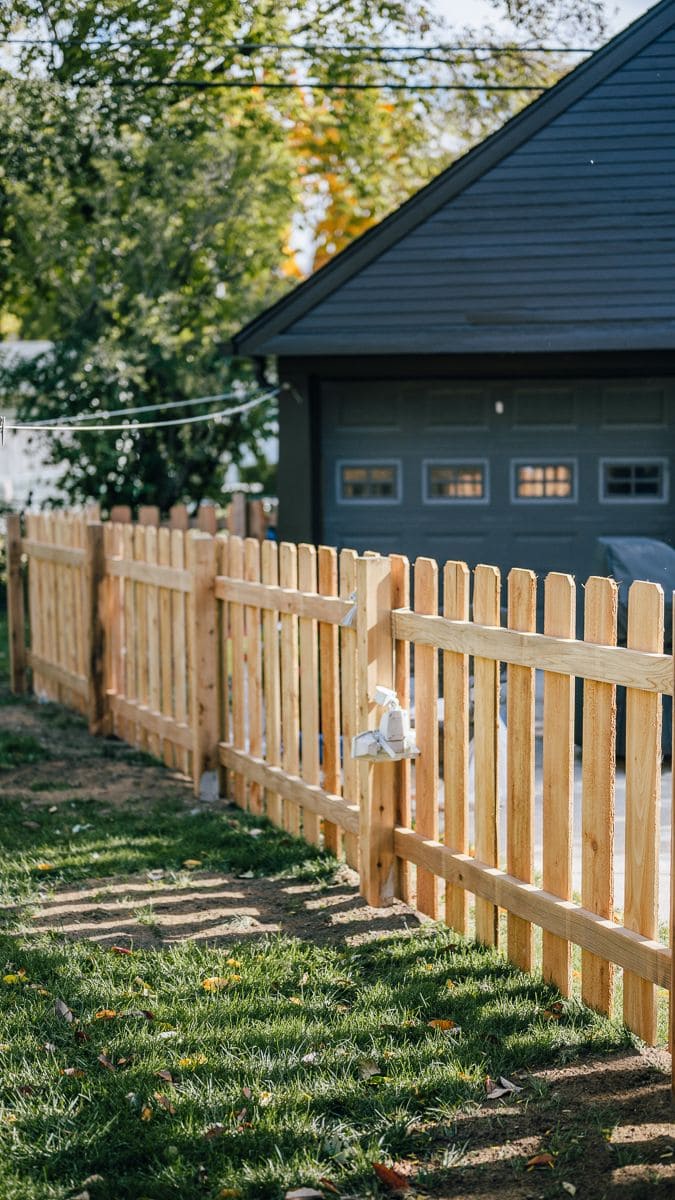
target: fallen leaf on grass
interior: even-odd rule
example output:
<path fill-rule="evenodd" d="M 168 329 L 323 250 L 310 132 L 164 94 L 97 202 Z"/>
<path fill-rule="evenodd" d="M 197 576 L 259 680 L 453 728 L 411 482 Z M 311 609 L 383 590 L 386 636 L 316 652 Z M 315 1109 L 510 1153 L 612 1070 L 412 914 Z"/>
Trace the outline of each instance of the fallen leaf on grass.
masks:
<path fill-rule="evenodd" d="M 205 1065 L 208 1061 L 207 1057 L 203 1053 L 198 1053 L 191 1056 L 185 1056 L 179 1059 L 178 1066 L 188 1069 L 192 1069 L 197 1066 Z"/>
<path fill-rule="evenodd" d="M 54 1004 L 55 1015 L 60 1017 L 68 1023 L 72 1023 L 74 1019 L 74 1015 L 72 1011 L 64 1001 L 59 998 L 56 998 Z"/>
<path fill-rule="evenodd" d="M 359 1074 L 361 1078 L 366 1080 L 381 1074 L 381 1071 L 378 1063 L 373 1060 L 366 1060 L 359 1065 Z"/>
<path fill-rule="evenodd" d="M 157 1037 L 160 1039 L 170 1039 L 175 1038 L 179 1036 L 179 1032 L 176 1030 L 169 1029 L 157 1033 Z"/>
<path fill-rule="evenodd" d="M 331 1181 L 324 1177 L 321 1177 L 319 1182 L 320 1182 L 323 1190 L 335 1195 L 340 1195 L 339 1191 Z"/>
<path fill-rule="evenodd" d="M 548 1008 L 543 1011 L 543 1016 L 548 1020 L 559 1020 L 564 1014 L 564 1009 L 561 1001 L 556 1001 Z"/>
<path fill-rule="evenodd" d="M 529 1172 L 536 1168 L 554 1167 L 555 1163 L 553 1155 L 547 1152 L 533 1155 L 527 1162 L 527 1168 Z"/>
<path fill-rule="evenodd" d="M 203 980 L 201 985 L 204 990 L 208 992 L 215 992 L 228 986 L 229 981 L 229 977 L 210 977 L 204 980 Z"/>
<path fill-rule="evenodd" d="M 152 986 L 143 980 L 140 976 L 136 976 L 133 981 L 134 985 L 140 989 L 144 995 L 156 994 Z"/>
<path fill-rule="evenodd" d="M 46 1042 L 42 1047 L 45 1052 L 50 1053 L 56 1053 L 56 1045 L 50 1042 Z"/>
<path fill-rule="evenodd" d="M 147 1104 L 142 1107 L 140 1115 L 141 1116 L 141 1120 L 146 1122 L 151 1120 L 153 1116 L 153 1110 L 151 1106 Z"/>
<path fill-rule="evenodd" d="M 111 952 L 123 955 L 131 955 L 134 953 L 130 948 L 117 945 L 114 945 L 110 947 Z"/>
<path fill-rule="evenodd" d="M 68 1076 L 73 1077 L 80 1078 L 85 1076 L 85 1072 L 83 1069 L 75 1067 L 68 1067 L 60 1070 L 60 1074 L 64 1076 Z"/>
<path fill-rule="evenodd" d="M 225 1126 L 223 1123 L 217 1122 L 207 1128 L 203 1135 L 205 1139 L 212 1140 L 223 1134 L 225 1130 Z"/>
<path fill-rule="evenodd" d="M 24 982 L 24 979 L 17 973 L 11 973 L 3 976 L 3 982 L 8 985 L 15 985 Z"/>
<path fill-rule="evenodd" d="M 108 1009 L 103 1009 L 98 1011 L 94 1015 L 94 1019 L 99 1020 L 108 1019 L 112 1019 L 119 1015 L 116 1010 Z"/>
<path fill-rule="evenodd" d="M 89 1041 L 88 1036 L 85 1031 L 80 1029 L 81 1030 L 76 1030 L 74 1035 L 76 1040 L 81 1043 L 85 1043 Z"/>
<path fill-rule="evenodd" d="M 315 1052 L 310 1052 L 302 1056 L 300 1061 L 304 1064 L 311 1064 L 316 1062 L 318 1058 L 318 1054 Z"/>
<path fill-rule="evenodd" d="M 155 1091 L 154 1096 L 160 1106 L 171 1115 L 175 1115 L 176 1109 L 168 1096 Z"/>
<path fill-rule="evenodd" d="M 577 1188 L 574 1184 L 567 1181 L 563 1181 L 561 1186 L 570 1196 L 576 1196 Z"/>
<path fill-rule="evenodd" d="M 160 1078 L 164 1081 L 169 1083 L 173 1083 L 173 1077 L 171 1071 L 168 1069 L 160 1069 L 155 1072 L 156 1076 Z"/>
<path fill-rule="evenodd" d="M 146 1019 L 149 1021 L 154 1020 L 154 1012 L 147 1010 L 133 1009 L 120 1012 L 117 1015 L 122 1018 L 134 1018 L 141 1017 Z"/>
<path fill-rule="evenodd" d="M 394 1192 L 406 1191 L 410 1189 L 410 1183 L 409 1179 L 398 1171 L 383 1164 L 372 1164 L 373 1169 L 381 1183 L 389 1189 Z"/>
<path fill-rule="evenodd" d="M 438 1018 L 427 1021 L 428 1026 L 442 1031 L 459 1030 L 459 1027 L 455 1021 L 451 1019 L 444 1019 Z"/>
<path fill-rule="evenodd" d="M 522 1087 L 516 1085 L 504 1077 L 500 1076 L 496 1084 L 488 1075 L 485 1082 L 486 1090 L 486 1099 L 491 1100 L 500 1098 L 506 1095 L 523 1091 Z"/>
<path fill-rule="evenodd" d="M 46 872 L 55 869 L 54 864 L 46 862 L 36 864 L 36 869 L 40 871 Z"/>
<path fill-rule="evenodd" d="M 189 869 L 197 868 L 202 865 L 202 860 L 189 858 L 183 861 L 183 866 Z"/>
<path fill-rule="evenodd" d="M 97 1060 L 100 1064 L 100 1065 L 109 1070 L 115 1072 L 115 1066 L 105 1053 L 102 1053 L 97 1056 Z"/>

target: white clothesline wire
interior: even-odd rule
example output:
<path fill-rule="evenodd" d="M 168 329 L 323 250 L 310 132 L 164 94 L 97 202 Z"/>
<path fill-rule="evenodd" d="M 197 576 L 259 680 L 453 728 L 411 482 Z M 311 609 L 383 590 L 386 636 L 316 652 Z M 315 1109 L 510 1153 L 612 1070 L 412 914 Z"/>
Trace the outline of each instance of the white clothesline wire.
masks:
<path fill-rule="evenodd" d="M 59 419 L 61 423 L 100 419 L 118 416 L 127 416 L 144 412 L 173 409 L 180 407 L 191 407 L 205 403 L 212 403 L 237 398 L 241 395 L 235 391 L 230 391 L 223 393 L 210 395 L 189 399 L 163 402 L 113 410 L 104 409 L 79 413 L 70 417 L 64 417 Z M 56 419 L 50 418 L 35 422 L 35 426 L 51 426 Z"/>
<path fill-rule="evenodd" d="M 121 424 L 85 425 L 38 423 L 12 423 L 2 420 L 4 432 L 16 431 L 51 432 L 82 432 L 135 431 L 145 429 L 184 425 L 223 418 L 247 412 L 278 394 L 279 388 L 274 388 L 238 405 L 218 411 L 194 416 L 160 421 L 138 422 L 126 422 Z M 177 407 L 179 402 L 171 402 L 168 404 L 147 406 L 147 409 Z M 206 398 L 200 398 L 200 402 L 204 402 Z M 142 411 L 145 406 L 135 411 Z M 83 418 L 72 418 L 77 421 Z M 98 417 L 105 415 L 101 412 Z M 133 410 L 121 410 L 127 412 Z"/>

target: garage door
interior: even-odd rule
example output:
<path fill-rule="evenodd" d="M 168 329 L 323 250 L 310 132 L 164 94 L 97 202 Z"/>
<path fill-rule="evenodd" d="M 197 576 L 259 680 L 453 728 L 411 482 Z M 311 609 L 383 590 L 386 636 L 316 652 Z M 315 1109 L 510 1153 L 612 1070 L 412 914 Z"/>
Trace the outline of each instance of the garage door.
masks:
<path fill-rule="evenodd" d="M 645 535 L 672 541 L 674 519 L 671 478 L 674 467 L 675 388 L 671 380 L 626 381 L 492 382 L 485 384 L 432 381 L 354 380 L 324 381 L 321 387 L 321 476 L 323 539 L 329 544 L 419 556 L 493 563 L 506 572 L 513 566 L 529 567 L 541 574 L 553 569 L 585 577 L 595 569 L 595 540 L 600 535 Z"/>

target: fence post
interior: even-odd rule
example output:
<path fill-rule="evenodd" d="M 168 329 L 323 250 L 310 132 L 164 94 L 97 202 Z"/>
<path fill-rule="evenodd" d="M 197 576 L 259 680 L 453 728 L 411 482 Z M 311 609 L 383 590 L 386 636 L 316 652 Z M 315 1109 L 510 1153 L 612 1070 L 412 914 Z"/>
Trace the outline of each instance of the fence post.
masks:
<path fill-rule="evenodd" d="M 188 533 L 188 562 L 192 577 L 192 590 L 190 594 L 190 679 L 194 793 L 205 798 L 216 798 L 218 786 L 218 748 L 219 732 L 218 709 L 215 582 L 216 568 L 215 541 L 211 535 L 198 531 Z"/>
<path fill-rule="evenodd" d="M 104 531 L 102 522 L 90 522 L 85 528 L 85 617 L 86 658 L 88 686 L 87 713 L 89 729 L 92 734 L 102 733 L 105 719 L 106 700 L 105 695 L 105 637 L 103 617 L 104 594 L 103 585 L 105 574 Z"/>
<path fill-rule="evenodd" d="M 22 552 L 20 514 L 9 514 L 6 519 L 7 559 L 7 599 L 9 634 L 10 674 L 11 689 L 16 695 L 26 691 L 26 659 L 23 585 L 21 574 L 21 556 Z"/>
<path fill-rule="evenodd" d="M 358 559 L 356 565 L 357 611 L 357 732 L 373 727 L 376 710 L 374 695 L 376 685 L 394 688 L 394 650 L 391 627 L 392 597 L 391 563 L 388 558 L 364 557 Z M 379 907 L 390 905 L 394 898 L 394 845 L 396 778 L 396 764 L 384 762 L 372 763 L 359 761 L 360 821 L 360 891 L 367 903 Z M 351 747 L 346 747 L 346 754 L 351 753 Z"/>

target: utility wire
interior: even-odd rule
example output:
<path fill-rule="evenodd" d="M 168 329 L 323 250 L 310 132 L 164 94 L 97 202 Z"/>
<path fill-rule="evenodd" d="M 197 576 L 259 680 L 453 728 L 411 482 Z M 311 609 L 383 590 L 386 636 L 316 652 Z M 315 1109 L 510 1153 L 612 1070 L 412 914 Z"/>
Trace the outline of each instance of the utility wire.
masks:
<path fill-rule="evenodd" d="M 366 44 L 264 43 L 253 42 L 229 43 L 225 42 L 180 40 L 159 42 L 148 39 L 130 38 L 94 38 L 62 40 L 52 38 L 38 39 L 0 38 L 0 44 L 37 46 L 42 45 L 64 48 L 84 48 L 88 46 L 118 47 L 123 46 L 144 46 L 154 49 L 210 49 L 229 50 L 249 54 L 257 51 L 270 50 L 298 51 L 302 53 L 331 52 L 349 53 L 364 52 L 407 52 L 424 54 L 441 52 L 454 53 L 488 52 L 496 54 L 529 53 L 544 53 L 548 54 L 571 53 L 577 54 L 594 53 L 594 48 L 584 47 L 513 45 L 509 46 L 453 44 L 401 45 L 390 45 L 375 46 Z"/>
<path fill-rule="evenodd" d="M 237 397 L 237 392 L 230 391 L 225 393 L 217 394 L 184 400 L 172 401 L 154 404 L 110 410 L 100 410 L 80 413 L 72 417 L 60 418 L 61 421 L 70 421 L 92 420 L 117 416 L 124 416 L 144 412 L 173 409 L 180 407 L 190 407 L 205 403 L 211 403 Z M 48 426 L 52 424 L 53 418 L 34 423 L 38 426 Z M 276 388 L 269 394 L 277 394 L 280 389 Z"/>
<path fill-rule="evenodd" d="M 338 90 L 361 91 L 381 90 L 398 91 L 515 92 L 542 92 L 550 86 L 545 83 L 531 85 L 473 84 L 454 84 L 402 82 L 393 83 L 388 81 L 362 83 L 326 81 L 265 82 L 230 80 L 225 81 L 180 79 L 115 79 L 102 81 L 59 81 L 63 87 L 72 89 L 95 88 L 106 85 L 112 88 L 127 87 L 142 89 L 161 88 L 200 91 L 229 89 L 252 90 L 292 90 L 303 89 L 329 91 Z M 44 84 L 45 80 L 30 80 L 7 76 L 0 79 L 0 84 L 34 83 Z"/>
<path fill-rule="evenodd" d="M 139 430 L 192 424 L 241 414 L 257 407 L 277 393 L 278 389 L 274 389 L 238 406 L 211 413 L 156 422 L 138 422 L 97 426 L 57 424 L 52 425 L 21 423 L 3 423 L 4 431 L 63 432 L 105 432 L 118 431 L 135 432 Z"/>

